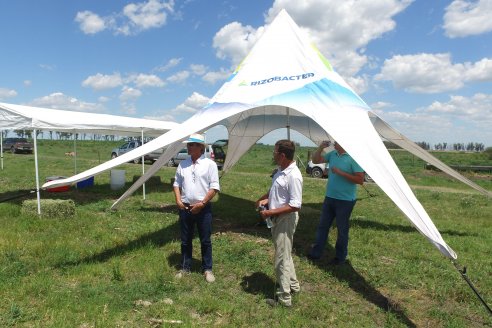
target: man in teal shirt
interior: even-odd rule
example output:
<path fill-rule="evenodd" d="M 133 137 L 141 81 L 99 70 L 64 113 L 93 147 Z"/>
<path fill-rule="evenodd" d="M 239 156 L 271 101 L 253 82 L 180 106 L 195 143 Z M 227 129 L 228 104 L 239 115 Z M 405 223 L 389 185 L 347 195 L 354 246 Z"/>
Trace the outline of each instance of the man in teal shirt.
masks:
<path fill-rule="evenodd" d="M 364 179 L 364 171 L 336 141 L 334 150 L 324 155 L 321 154 L 322 150 L 330 145 L 330 141 L 323 141 L 313 155 L 312 160 L 314 164 L 325 163 L 329 163 L 328 181 L 320 221 L 317 229 L 315 242 L 307 256 L 312 260 L 318 260 L 322 254 L 326 244 L 329 230 L 335 219 L 337 224 L 338 235 L 335 247 L 335 258 L 329 263 L 336 265 L 344 263 L 348 253 L 349 227 L 349 219 L 356 202 L 357 183 L 363 185 Z"/>

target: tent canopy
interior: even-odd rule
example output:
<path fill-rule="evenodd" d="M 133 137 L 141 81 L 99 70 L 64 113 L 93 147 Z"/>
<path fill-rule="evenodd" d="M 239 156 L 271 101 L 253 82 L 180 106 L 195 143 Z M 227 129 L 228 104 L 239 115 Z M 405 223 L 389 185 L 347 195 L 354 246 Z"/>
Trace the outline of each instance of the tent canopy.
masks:
<path fill-rule="evenodd" d="M 37 107 L 0 103 L 0 130 L 32 130 L 63 131 L 75 133 L 85 133 L 89 132 L 107 135 L 139 136 L 143 133 L 147 136 L 155 137 L 159 136 L 177 126 L 178 123 L 112 115 L 50 109 Z"/>
<path fill-rule="evenodd" d="M 192 117 L 172 130 L 137 149 L 124 155 L 66 179 L 46 183 L 43 187 L 60 186 L 76 182 L 109 169 L 161 147 L 168 146 L 167 150 L 141 178 L 114 203 L 113 208 L 130 195 L 174 155 L 182 147 L 181 143 L 189 134 L 206 130 L 217 125 L 224 125 L 229 133 L 229 145 L 224 170 L 228 170 L 254 143 L 267 133 L 275 129 L 289 127 L 301 133 L 317 143 L 325 139 L 335 140 L 341 144 L 402 211 L 416 228 L 446 257 L 456 259 L 457 255 L 446 243 L 403 177 L 381 140 L 382 131 L 388 139 L 398 138 L 406 149 L 421 155 L 420 151 L 408 146 L 412 143 L 384 124 L 374 125 L 382 122 L 333 69 L 329 63 L 301 31 L 284 9 L 265 31 L 248 55 L 205 107 Z M 378 131 L 375 126 L 384 127 Z"/>

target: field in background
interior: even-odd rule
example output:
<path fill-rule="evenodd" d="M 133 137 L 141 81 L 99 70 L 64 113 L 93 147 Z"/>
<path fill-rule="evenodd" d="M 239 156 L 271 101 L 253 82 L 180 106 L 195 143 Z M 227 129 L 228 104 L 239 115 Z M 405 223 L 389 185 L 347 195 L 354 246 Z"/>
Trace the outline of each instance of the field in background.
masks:
<path fill-rule="evenodd" d="M 179 259 L 179 229 L 170 182 L 176 168 L 163 167 L 146 185 L 147 196 L 144 202 L 140 189 L 115 212 L 107 210 L 124 190 L 111 191 L 108 171 L 96 177 L 94 187 L 62 193 L 43 193 L 42 198 L 69 198 L 76 202 L 76 217 L 64 219 L 30 217 L 20 213 L 22 197 L 0 204 L 0 295 L 0 326 L 32 327 L 133 327 L 168 326 L 172 320 L 179 320 L 186 326 L 295 326 L 324 327 L 329 326 L 386 327 L 479 327 L 492 325 L 491 318 L 450 262 L 417 231 L 375 184 L 366 184 L 367 191 L 359 187 L 359 199 L 351 220 L 350 262 L 347 266 L 333 268 L 327 264 L 332 257 L 336 232 L 332 230 L 326 253 L 320 263 L 312 264 L 304 256 L 314 236 L 326 181 L 305 177 L 303 204 L 294 242 L 296 267 L 303 292 L 295 296 L 293 309 L 269 308 L 263 301 L 274 293 L 273 252 L 268 229 L 258 226 L 253 202 L 269 188 L 269 175 L 272 170 L 272 146 L 255 145 L 232 170 L 221 178 L 222 192 L 214 203 L 214 270 L 218 281 L 210 286 L 199 273 L 200 253 L 198 239 L 194 244 L 194 273 L 179 282 L 173 278 Z M 458 263 L 468 266 L 468 275 L 490 305 L 492 301 L 492 205 L 490 200 L 439 172 L 423 170 L 425 163 L 404 151 L 390 151 L 402 172 L 446 241 L 458 253 Z M 34 187 L 34 156 L 5 153 L 4 170 L 0 172 L 0 199 L 16 195 L 18 191 Z M 74 150 L 72 142 L 41 140 L 39 144 L 40 177 L 73 175 L 75 169 L 74 158 L 65 154 Z M 79 141 L 77 145 L 77 173 L 109 160 L 111 149 L 122 142 Z M 484 155 L 459 153 L 433 153 L 445 157 L 446 164 L 491 165 Z M 127 188 L 141 173 L 141 165 L 126 164 L 118 167 L 126 171 Z M 491 176 L 486 174 L 464 173 L 487 190 L 492 190 Z M 297 151 L 301 161 L 306 163 L 309 147 Z"/>

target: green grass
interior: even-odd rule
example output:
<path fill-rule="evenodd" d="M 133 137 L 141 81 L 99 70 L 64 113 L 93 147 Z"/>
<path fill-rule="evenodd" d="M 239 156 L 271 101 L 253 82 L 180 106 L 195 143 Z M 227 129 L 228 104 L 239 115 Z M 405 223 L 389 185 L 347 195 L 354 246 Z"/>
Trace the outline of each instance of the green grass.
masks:
<path fill-rule="evenodd" d="M 76 215 L 71 218 L 40 218 L 21 214 L 22 197 L 0 204 L 0 327 L 144 327 L 173 325 L 168 320 L 181 320 L 182 326 L 339 327 L 405 327 L 409 326 L 452 327 L 480 327 L 492 325 L 491 317 L 450 262 L 417 231 L 376 185 L 368 183 L 366 187 L 376 197 L 370 197 L 359 187 L 360 200 L 356 205 L 351 221 L 349 265 L 333 268 L 327 265 L 333 253 L 336 231 L 331 231 L 325 257 L 317 264 L 310 263 L 304 255 L 314 237 L 326 180 L 305 178 L 302 210 L 294 241 L 294 260 L 303 292 L 294 297 L 293 309 L 269 308 L 264 300 L 273 295 L 275 281 L 272 262 L 273 250 L 268 229 L 255 226 L 257 218 L 253 203 L 269 186 L 272 147 L 258 145 L 248 152 L 232 170 L 221 178 L 221 193 L 214 202 L 214 270 L 218 281 L 208 285 L 199 272 L 200 254 L 198 239 L 194 244 L 193 273 L 179 282 L 174 279 L 180 253 L 179 230 L 170 182 L 176 169 L 164 167 L 158 172 L 159 178 L 147 183 L 145 202 L 139 190 L 116 211 L 109 211 L 109 207 L 123 192 L 110 190 L 108 171 L 95 177 L 95 187 L 61 193 L 43 193 L 42 198 L 71 199 L 76 203 Z M 490 200 L 442 174 L 423 170 L 424 163 L 405 152 L 392 150 L 392 155 L 448 244 L 457 252 L 459 263 L 467 265 L 469 277 L 488 303 L 492 306 L 492 205 Z M 18 190 L 34 187 L 34 156 L 5 153 L 5 168 L 0 173 L 0 199 L 17 195 Z M 73 158 L 63 154 L 73 150 L 73 143 L 41 140 L 39 146 L 40 177 L 74 174 Z M 85 142 L 77 143 L 77 171 L 82 171 L 108 159 L 111 149 L 119 142 Z M 446 163 L 492 165 L 477 161 L 471 153 L 469 163 L 461 153 L 443 154 Z M 141 172 L 141 165 L 126 164 L 119 167 L 126 170 L 127 188 Z M 491 176 L 467 175 L 474 181 L 492 191 Z M 305 161 L 308 149 L 303 147 L 298 153 Z M 140 305 L 139 300 L 150 301 L 150 306 Z"/>

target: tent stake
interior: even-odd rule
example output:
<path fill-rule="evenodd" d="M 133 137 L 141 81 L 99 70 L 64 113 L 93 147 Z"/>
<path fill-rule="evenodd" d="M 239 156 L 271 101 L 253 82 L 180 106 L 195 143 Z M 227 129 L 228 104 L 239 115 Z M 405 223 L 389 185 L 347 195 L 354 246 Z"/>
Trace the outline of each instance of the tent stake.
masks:
<path fill-rule="evenodd" d="M 456 261 L 452 261 L 455 267 L 462 277 L 467 283 L 488 311 L 490 315 L 492 315 L 492 311 L 483 298 L 479 293 L 472 283 L 469 279 L 466 273 L 466 267 L 463 267 L 463 269 L 460 269 L 458 264 Z"/>

